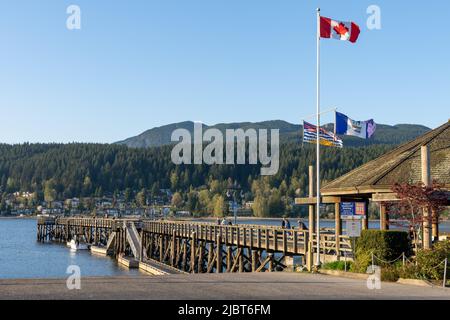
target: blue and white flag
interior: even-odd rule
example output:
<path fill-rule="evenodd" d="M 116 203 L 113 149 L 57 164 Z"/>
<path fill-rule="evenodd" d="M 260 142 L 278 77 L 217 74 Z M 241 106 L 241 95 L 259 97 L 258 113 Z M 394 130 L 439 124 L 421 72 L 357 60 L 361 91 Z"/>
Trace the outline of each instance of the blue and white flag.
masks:
<path fill-rule="evenodd" d="M 335 133 L 338 135 L 343 135 L 354 136 L 365 139 L 369 139 L 375 133 L 376 127 L 374 120 L 362 121 L 355 121 L 351 119 L 342 113 L 336 112 L 336 120 Z"/>

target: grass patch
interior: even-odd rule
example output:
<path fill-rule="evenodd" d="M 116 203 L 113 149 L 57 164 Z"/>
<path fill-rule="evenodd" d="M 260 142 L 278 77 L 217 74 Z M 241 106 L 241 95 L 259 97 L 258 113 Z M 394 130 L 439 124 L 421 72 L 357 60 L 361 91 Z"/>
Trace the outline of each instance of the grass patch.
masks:
<path fill-rule="evenodd" d="M 322 269 L 327 270 L 348 271 L 352 268 L 352 262 L 348 261 L 347 262 L 343 261 L 337 261 L 328 263 L 322 265 Z"/>

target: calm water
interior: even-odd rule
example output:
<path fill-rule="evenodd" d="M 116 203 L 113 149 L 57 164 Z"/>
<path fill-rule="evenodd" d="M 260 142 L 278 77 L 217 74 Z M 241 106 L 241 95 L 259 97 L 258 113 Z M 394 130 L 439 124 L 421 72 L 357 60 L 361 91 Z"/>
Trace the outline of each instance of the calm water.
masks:
<path fill-rule="evenodd" d="M 71 265 L 77 265 L 80 267 L 82 276 L 102 276 L 135 275 L 138 271 L 130 271 L 120 268 L 117 264 L 115 260 L 107 257 L 99 257 L 91 255 L 89 251 L 71 252 L 68 248 L 61 244 L 43 244 L 36 242 L 36 220 L 28 219 L 0 219 L 0 278 L 63 278 L 68 276 L 66 273 L 67 267 Z"/>
<path fill-rule="evenodd" d="M 76 265 L 80 266 L 82 276 L 102 276 L 135 275 L 140 272 L 136 270 L 127 270 L 118 266 L 116 261 L 110 258 L 91 255 L 89 251 L 71 252 L 67 247 L 62 244 L 41 244 L 36 241 L 36 221 L 31 219 L 0 219 L 0 278 L 62 278 L 67 276 L 66 271 L 68 266 L 72 265 Z M 240 218 L 238 223 L 243 224 L 255 224 L 281 226 L 281 219 L 252 219 Z M 440 228 L 441 232 L 450 233 L 450 221 L 441 223 Z M 334 228 L 334 221 L 326 220 L 321 222 L 321 227 Z M 379 227 L 379 221 L 370 221 L 370 227 L 375 229 Z M 198 221 L 211 222 L 215 222 L 215 219 L 195 219 Z M 297 226 L 297 219 L 290 219 L 292 226 Z M 398 226 L 391 229 L 398 229 Z M 304 220 L 305 224 L 308 222 Z M 345 229 L 345 222 L 343 226 Z"/>

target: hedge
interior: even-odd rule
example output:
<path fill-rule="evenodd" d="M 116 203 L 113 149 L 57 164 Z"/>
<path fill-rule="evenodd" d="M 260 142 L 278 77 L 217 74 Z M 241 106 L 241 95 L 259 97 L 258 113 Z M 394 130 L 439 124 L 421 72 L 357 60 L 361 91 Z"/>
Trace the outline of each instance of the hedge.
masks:
<path fill-rule="evenodd" d="M 371 263 L 372 259 L 372 253 L 378 258 L 385 261 L 391 261 L 400 257 L 404 252 L 406 256 L 410 256 L 412 254 L 410 241 L 407 232 L 399 231 L 367 230 L 363 230 L 360 238 L 357 238 L 355 250 L 355 262 L 353 267 L 353 271 L 360 272 L 366 272 L 367 268 Z M 379 265 L 382 263 L 378 260 L 375 262 Z"/>

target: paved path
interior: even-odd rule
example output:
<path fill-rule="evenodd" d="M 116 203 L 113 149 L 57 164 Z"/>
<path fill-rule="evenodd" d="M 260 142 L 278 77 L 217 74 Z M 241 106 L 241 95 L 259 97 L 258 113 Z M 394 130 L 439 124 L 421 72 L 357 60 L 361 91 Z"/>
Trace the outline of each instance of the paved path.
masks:
<path fill-rule="evenodd" d="M 322 275 L 286 273 L 255 273 L 253 274 L 210 274 L 188 275 L 146 276 L 98 278 L 82 278 L 82 290 L 67 291 L 65 280 L 51 280 L 47 279 L 29 280 L 0 280 L 0 299 L 136 299 L 141 300 L 152 299 L 167 300 L 214 299 L 222 300 L 243 299 L 257 300 L 264 299 L 281 299 L 285 300 L 310 299 L 319 299 L 323 300 L 336 299 L 450 299 L 450 289 L 421 287 L 391 283 L 382 283 L 382 290 L 368 290 L 365 281 Z"/>

